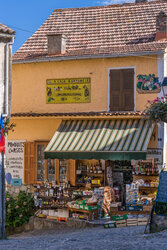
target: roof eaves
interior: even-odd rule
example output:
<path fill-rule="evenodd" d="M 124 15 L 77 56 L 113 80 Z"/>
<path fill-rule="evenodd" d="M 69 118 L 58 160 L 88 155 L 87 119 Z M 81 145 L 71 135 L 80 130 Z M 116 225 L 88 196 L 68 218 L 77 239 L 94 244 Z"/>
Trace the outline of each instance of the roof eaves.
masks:
<path fill-rule="evenodd" d="M 60 56 L 50 57 L 38 58 L 16 60 L 16 59 L 11 62 L 14 64 L 26 63 L 43 62 L 48 62 L 59 61 L 76 60 L 92 59 L 103 58 L 110 58 L 123 57 L 136 56 L 153 55 L 162 54 L 164 53 L 166 48 L 163 49 L 155 51 L 151 51 L 137 52 L 119 53 L 105 54 L 91 55 L 73 56 Z"/>

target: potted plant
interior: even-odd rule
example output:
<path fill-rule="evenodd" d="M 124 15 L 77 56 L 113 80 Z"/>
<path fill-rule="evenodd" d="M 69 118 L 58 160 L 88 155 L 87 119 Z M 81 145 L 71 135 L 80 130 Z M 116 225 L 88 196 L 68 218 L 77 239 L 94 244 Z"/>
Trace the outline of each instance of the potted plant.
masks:
<path fill-rule="evenodd" d="M 163 97 L 159 98 L 157 98 L 152 101 L 148 100 L 148 103 L 145 111 L 144 112 L 144 116 L 150 117 L 148 118 L 152 121 L 159 122 L 167 122 L 167 99 Z"/>

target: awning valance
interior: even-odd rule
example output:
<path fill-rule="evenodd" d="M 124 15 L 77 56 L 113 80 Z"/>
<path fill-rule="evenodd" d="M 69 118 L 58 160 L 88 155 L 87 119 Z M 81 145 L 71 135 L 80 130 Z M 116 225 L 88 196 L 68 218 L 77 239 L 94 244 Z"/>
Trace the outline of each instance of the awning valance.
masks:
<path fill-rule="evenodd" d="M 51 158 L 52 159 L 56 158 L 59 159 L 95 159 L 116 160 L 145 159 L 146 155 L 146 151 L 150 140 L 154 125 L 155 124 L 150 124 L 148 120 L 138 119 L 119 119 L 115 120 L 67 120 L 62 122 L 45 150 L 45 159 Z"/>

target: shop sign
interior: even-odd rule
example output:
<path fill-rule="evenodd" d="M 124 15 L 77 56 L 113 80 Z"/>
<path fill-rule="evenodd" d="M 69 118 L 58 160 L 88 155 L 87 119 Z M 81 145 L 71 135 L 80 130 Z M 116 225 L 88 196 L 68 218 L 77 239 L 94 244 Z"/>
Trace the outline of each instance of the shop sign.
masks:
<path fill-rule="evenodd" d="M 91 101 L 91 78 L 72 78 L 70 79 L 54 79 L 46 80 L 46 103 L 49 104 L 68 103 L 90 103 Z"/>
<path fill-rule="evenodd" d="M 155 164 L 162 165 L 163 163 L 163 149 L 159 148 L 150 148 L 148 149 L 147 150 L 146 159 L 153 159 L 154 157 L 154 160 Z"/>
<path fill-rule="evenodd" d="M 25 140 L 7 140 L 6 143 L 6 153 L 5 151 L 6 162 L 5 160 L 6 170 L 5 168 L 7 182 L 9 182 L 7 181 L 14 183 L 15 181 L 13 180 L 19 180 L 19 184 L 21 181 L 24 182 L 24 144 Z M 11 178 L 7 178 L 10 177 L 11 175 Z"/>

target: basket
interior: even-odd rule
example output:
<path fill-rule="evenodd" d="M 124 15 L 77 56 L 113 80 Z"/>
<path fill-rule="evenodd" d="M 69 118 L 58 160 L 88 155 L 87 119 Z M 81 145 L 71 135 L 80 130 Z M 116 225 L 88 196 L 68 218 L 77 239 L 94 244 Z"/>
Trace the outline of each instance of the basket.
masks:
<path fill-rule="evenodd" d="M 153 90 L 142 90 L 137 88 L 137 92 L 141 94 L 145 94 L 149 93 L 147 94 L 152 93 L 160 93 L 161 89 L 160 88 Z"/>

